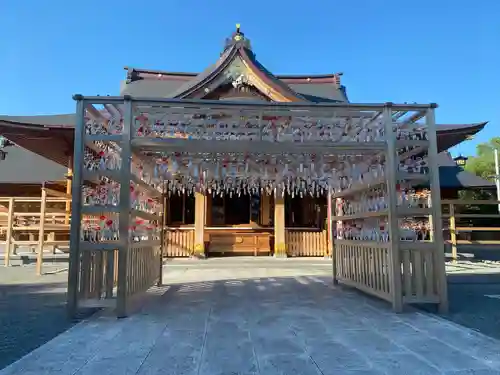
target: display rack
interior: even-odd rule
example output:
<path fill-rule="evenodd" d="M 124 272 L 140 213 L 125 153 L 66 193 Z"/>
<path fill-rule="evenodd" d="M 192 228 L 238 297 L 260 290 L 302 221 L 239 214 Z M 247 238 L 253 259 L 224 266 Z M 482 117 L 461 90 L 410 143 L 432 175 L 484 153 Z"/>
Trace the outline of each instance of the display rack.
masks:
<path fill-rule="evenodd" d="M 201 254 L 204 249 L 204 200 L 206 195 L 267 193 L 275 196 L 274 229 L 275 255 L 286 254 L 285 225 L 283 199 L 285 195 L 328 195 L 342 208 L 331 215 L 339 224 L 333 255 L 334 279 L 391 301 L 395 310 L 400 311 L 404 303 L 423 302 L 438 302 L 442 310 L 446 309 L 446 291 L 442 245 L 439 181 L 436 164 L 437 147 L 434 125 L 434 105 L 276 103 L 253 103 L 121 97 L 77 97 L 79 122 L 75 140 L 75 166 L 72 232 L 72 260 L 70 264 L 70 285 L 78 285 L 75 275 L 95 272 L 92 267 L 82 266 L 74 260 L 76 255 L 98 252 L 119 253 L 117 269 L 111 255 L 105 279 L 113 277 L 118 269 L 117 307 L 119 315 L 126 315 L 128 297 L 150 286 L 161 274 L 161 252 L 163 198 L 166 193 L 194 193 L 202 215 L 194 220 L 194 251 Z M 434 241 L 416 240 L 409 231 L 403 233 L 399 228 L 401 217 L 433 216 L 430 232 Z M 409 200 L 403 191 L 422 184 L 430 185 L 432 205 Z M 77 307 L 78 294 L 71 287 L 70 302 Z M 426 123 L 416 122 L 425 116 Z"/>
<path fill-rule="evenodd" d="M 156 281 L 161 282 L 161 268 L 163 231 L 164 209 L 164 196 L 162 182 L 153 178 L 153 166 L 147 163 L 137 155 L 127 156 L 127 138 L 123 131 L 125 121 L 131 122 L 131 116 L 113 106 L 107 106 L 97 112 L 93 107 L 87 106 L 85 110 L 82 137 L 83 160 L 78 187 L 80 198 L 80 208 L 76 214 L 79 225 L 78 247 L 81 252 L 82 269 L 88 271 L 81 273 L 79 306 L 90 306 L 97 307 L 115 305 L 120 315 L 124 315 L 127 306 L 118 306 L 120 299 L 116 298 L 119 294 L 130 296 L 146 290 Z M 120 266 L 127 272 L 119 272 Z M 103 116 L 104 111 L 108 112 L 108 117 Z"/>
<path fill-rule="evenodd" d="M 374 164 L 365 166 L 367 170 L 377 169 L 381 171 L 376 177 L 357 174 L 357 180 L 349 176 L 350 182 L 340 191 L 332 195 L 331 218 L 334 237 L 334 267 L 335 281 L 357 288 L 391 302 L 396 311 L 402 311 L 404 303 L 441 303 L 440 308 L 444 311 L 448 308 L 439 296 L 446 292 L 445 280 L 434 276 L 439 273 L 438 265 L 444 263 L 442 241 L 433 239 L 433 234 L 441 230 L 433 224 L 432 216 L 439 217 L 441 211 L 438 200 L 431 197 L 440 197 L 439 186 L 436 182 L 437 167 L 434 162 L 436 153 L 435 130 L 433 126 L 433 108 L 429 109 L 427 122 L 408 127 L 394 119 L 391 107 L 384 109 L 384 122 L 387 136 L 387 148 L 384 160 L 367 160 Z M 412 137 L 424 138 L 413 144 L 414 148 L 408 149 L 408 143 L 400 140 L 402 129 Z M 425 189 L 416 189 L 420 186 L 430 187 L 432 191 Z"/>

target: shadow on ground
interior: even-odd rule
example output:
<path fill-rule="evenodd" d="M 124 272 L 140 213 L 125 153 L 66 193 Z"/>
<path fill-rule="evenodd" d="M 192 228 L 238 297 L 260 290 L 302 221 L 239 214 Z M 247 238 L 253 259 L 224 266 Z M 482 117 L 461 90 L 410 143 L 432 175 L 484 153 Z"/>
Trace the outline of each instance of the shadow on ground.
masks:
<path fill-rule="evenodd" d="M 15 361 L 66 330 L 75 324 L 78 320 L 69 320 L 66 311 L 66 283 L 37 283 L 29 284 L 8 284 L 0 285 L 0 369 Z M 80 319 L 91 315 L 94 311 L 83 311 Z"/>

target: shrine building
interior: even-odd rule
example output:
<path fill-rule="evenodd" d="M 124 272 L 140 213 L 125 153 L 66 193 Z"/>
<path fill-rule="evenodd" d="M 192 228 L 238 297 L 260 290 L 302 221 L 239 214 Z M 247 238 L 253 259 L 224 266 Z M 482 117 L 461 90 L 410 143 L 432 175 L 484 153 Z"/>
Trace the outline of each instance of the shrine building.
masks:
<path fill-rule="evenodd" d="M 169 192 L 166 206 L 165 221 L 167 233 L 165 254 L 169 256 L 189 256 L 195 253 L 194 224 L 203 221 L 204 255 L 229 254 L 271 254 L 273 250 L 273 237 L 276 214 L 284 211 L 285 238 L 288 256 L 321 256 L 329 254 L 327 227 L 327 208 L 326 195 L 290 194 L 277 200 L 272 194 L 260 193 L 235 194 L 231 192 L 221 195 Z M 119 94 L 142 98 L 167 98 L 209 100 L 322 103 L 349 103 L 346 87 L 342 83 L 342 73 L 281 75 L 273 74 L 259 61 L 250 41 L 238 27 L 227 39 L 219 57 L 201 73 L 172 72 L 160 70 L 126 67 L 126 77 L 121 83 Z M 17 153 L 28 152 L 37 154 L 56 163 L 57 174 L 61 174 L 59 166 L 67 167 L 71 172 L 74 140 L 75 114 L 62 114 L 47 116 L 0 116 L 0 134 L 19 146 Z M 484 128 L 486 121 L 469 124 L 436 124 L 439 161 L 449 174 L 454 167 L 450 156 L 445 151 L 472 136 Z M 457 168 L 451 172 L 454 176 L 441 177 L 442 194 L 462 188 L 491 187 L 491 183 Z M 2 181 L 16 184 L 15 170 L 11 168 L 8 178 L 2 171 Z M 18 162 L 7 157 L 0 167 Z M 45 166 L 48 175 L 55 175 L 50 166 Z"/>

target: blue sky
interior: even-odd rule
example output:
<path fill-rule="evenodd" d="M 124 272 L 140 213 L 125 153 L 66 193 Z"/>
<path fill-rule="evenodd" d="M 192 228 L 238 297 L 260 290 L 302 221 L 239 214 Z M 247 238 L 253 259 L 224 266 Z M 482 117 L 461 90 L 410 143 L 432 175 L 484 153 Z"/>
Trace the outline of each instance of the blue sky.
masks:
<path fill-rule="evenodd" d="M 472 154 L 478 143 L 500 134 L 500 81 L 498 72 L 500 65 L 500 0 L 417 0 L 284 1 L 172 0 L 129 1 L 8 0 L 0 0 L 1 50 L 0 69 L 2 76 L 0 91 L 0 113 L 13 115 L 66 113 L 75 111 L 72 94 L 96 95 L 118 94 L 120 81 L 125 77 L 124 66 L 180 71 L 200 71 L 217 59 L 225 39 L 234 29 L 236 23 L 241 23 L 242 30 L 251 41 L 258 58 L 268 69 L 277 74 L 305 74 L 343 72 L 342 78 L 352 102 L 437 102 L 440 106 L 436 114 L 438 123 L 465 123 L 491 121 L 486 129 L 472 141 L 466 142 L 454 149 L 454 153 Z"/>

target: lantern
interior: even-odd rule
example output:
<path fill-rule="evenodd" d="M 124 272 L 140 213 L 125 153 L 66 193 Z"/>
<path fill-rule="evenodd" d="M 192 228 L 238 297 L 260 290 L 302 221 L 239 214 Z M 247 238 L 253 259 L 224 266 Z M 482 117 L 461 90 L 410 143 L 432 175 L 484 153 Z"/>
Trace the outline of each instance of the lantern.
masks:
<path fill-rule="evenodd" d="M 454 159 L 454 160 L 457 166 L 464 167 L 465 167 L 466 163 L 468 159 L 467 157 L 461 155 L 455 158 Z"/>

